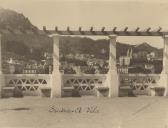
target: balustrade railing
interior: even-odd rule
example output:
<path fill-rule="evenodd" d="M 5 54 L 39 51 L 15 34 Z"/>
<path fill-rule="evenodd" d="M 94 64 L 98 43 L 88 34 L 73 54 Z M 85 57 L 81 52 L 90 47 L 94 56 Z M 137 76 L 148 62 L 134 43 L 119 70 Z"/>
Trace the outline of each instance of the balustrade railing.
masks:
<path fill-rule="evenodd" d="M 73 75 L 67 74 L 63 76 L 63 87 L 71 87 L 80 91 L 87 91 L 92 90 L 98 87 L 103 86 L 107 86 L 106 81 L 105 83 L 106 79 L 106 75 L 98 75 L 92 74 L 76 75 L 77 74 Z"/>
<path fill-rule="evenodd" d="M 23 91 L 36 91 L 40 88 L 44 88 L 46 87 L 50 88 L 51 84 L 51 75 L 39 74 L 4 74 L 5 80 L 5 86 L 8 87 L 8 86 L 10 87 L 14 87 L 19 89 Z"/>
<path fill-rule="evenodd" d="M 156 74 L 120 74 L 120 88 L 128 86 L 134 91 L 134 94 L 144 94 L 148 93 L 150 88 L 152 88 L 159 87 L 159 83 L 158 83 L 160 79 L 160 75 Z"/>
<path fill-rule="evenodd" d="M 35 92 L 39 90 L 41 88 L 47 88 L 51 89 L 52 84 L 51 81 L 52 75 L 46 74 L 4 74 L 5 86 L 8 87 L 14 87 L 24 92 Z M 67 90 L 68 88 L 82 92 L 96 91 L 97 88 L 105 87 L 109 87 L 107 80 L 107 75 L 93 74 L 79 74 L 81 75 L 75 74 L 64 74 L 62 77 L 62 87 L 63 91 L 66 87 Z M 156 74 L 120 74 L 119 77 L 120 84 L 119 85 L 119 90 L 123 87 L 129 87 L 134 93 L 135 94 L 146 94 L 152 88 L 159 87 L 160 85 L 159 86 L 160 75 Z M 114 83 L 109 83 L 112 84 Z"/>

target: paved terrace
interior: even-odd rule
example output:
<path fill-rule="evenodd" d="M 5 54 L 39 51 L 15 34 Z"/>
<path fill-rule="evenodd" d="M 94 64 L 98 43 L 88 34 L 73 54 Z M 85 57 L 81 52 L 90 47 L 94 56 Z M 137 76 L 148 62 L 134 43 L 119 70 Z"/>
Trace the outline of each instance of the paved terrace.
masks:
<path fill-rule="evenodd" d="M 139 97 L 109 98 L 102 98 L 90 97 L 86 97 L 78 98 L 59 98 L 55 99 L 35 97 L 16 98 L 2 99 L 0 101 L 0 127 L 3 128 L 88 128 L 147 128 L 168 128 L 168 97 Z M 81 112 L 79 112 L 79 109 L 74 112 L 55 112 L 61 108 L 73 110 L 80 107 L 81 107 Z M 93 106 L 95 107 L 95 113 L 91 113 L 87 112 L 87 108 Z"/>

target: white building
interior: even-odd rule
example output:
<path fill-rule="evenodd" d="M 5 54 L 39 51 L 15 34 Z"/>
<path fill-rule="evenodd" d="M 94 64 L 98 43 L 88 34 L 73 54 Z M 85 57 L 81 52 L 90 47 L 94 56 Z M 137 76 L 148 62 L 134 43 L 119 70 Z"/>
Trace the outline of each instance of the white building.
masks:
<path fill-rule="evenodd" d="M 119 62 L 120 66 L 129 66 L 130 64 L 130 60 L 131 58 L 127 56 L 122 56 L 119 58 Z"/>

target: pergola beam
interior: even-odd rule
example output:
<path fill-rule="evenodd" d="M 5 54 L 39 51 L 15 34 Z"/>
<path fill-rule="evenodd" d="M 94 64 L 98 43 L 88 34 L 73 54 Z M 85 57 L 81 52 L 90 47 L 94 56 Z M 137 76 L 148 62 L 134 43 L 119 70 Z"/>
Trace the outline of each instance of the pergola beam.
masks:
<path fill-rule="evenodd" d="M 136 32 L 138 32 L 140 29 L 138 26 L 135 31 Z"/>
<path fill-rule="evenodd" d="M 79 27 L 79 32 L 81 32 L 82 31 L 82 27 Z"/>
<path fill-rule="evenodd" d="M 128 28 L 129 27 L 125 27 L 124 32 L 127 32 Z"/>
<path fill-rule="evenodd" d="M 105 31 L 105 27 L 102 27 L 101 31 L 104 32 Z"/>
<path fill-rule="evenodd" d="M 125 31 L 104 31 L 106 30 L 102 31 L 103 30 L 99 31 L 92 31 L 94 30 L 84 31 L 85 30 L 80 31 L 76 30 L 77 31 L 73 30 L 69 31 L 64 30 L 60 30 L 56 32 L 57 31 L 50 30 L 45 31 L 41 32 L 42 33 L 44 32 L 44 34 L 53 34 L 68 35 L 79 35 L 94 36 L 106 36 L 110 35 L 125 36 L 161 36 L 168 35 L 168 32 L 161 32 L 155 31 L 157 32 L 153 31 L 148 32 L 144 31 L 137 31 L 139 32 L 133 31 L 127 31 L 129 30 Z"/>
<path fill-rule="evenodd" d="M 113 32 L 116 32 L 117 28 L 118 27 L 114 27 L 113 30 Z"/>
<path fill-rule="evenodd" d="M 150 27 L 146 29 L 146 33 L 147 31 L 149 33 L 151 29 Z"/>
<path fill-rule="evenodd" d="M 57 33 L 58 31 L 58 27 L 56 25 L 55 30 Z"/>
<path fill-rule="evenodd" d="M 160 32 L 162 29 L 160 26 L 157 31 L 158 32 Z"/>
<path fill-rule="evenodd" d="M 151 29 L 151 27 L 149 27 L 144 30 L 140 29 L 140 27 L 135 28 L 137 29 L 132 30 L 127 27 L 126 27 L 122 30 L 117 29 L 117 27 L 115 27 L 110 30 L 105 29 L 105 27 L 103 27 L 99 30 L 94 30 L 93 26 L 92 28 L 91 26 L 90 29 L 86 30 L 82 30 L 82 27 L 80 27 L 76 30 L 71 30 L 70 27 L 68 27 L 64 30 L 59 30 L 57 26 L 53 30 L 49 30 L 45 27 L 47 26 L 43 26 L 43 30 L 36 30 L 38 31 L 31 29 L 33 30 L 21 30 L 19 29 L 15 30 L 11 30 L 7 28 L 5 29 L 0 29 L 0 33 L 3 34 L 9 34 L 7 33 L 16 34 L 38 34 L 42 35 L 46 34 L 48 35 L 52 34 L 67 35 L 78 35 L 95 36 L 106 36 L 110 35 L 125 36 L 161 36 L 168 35 L 168 31 L 162 31 L 162 29 L 160 26 L 158 29 L 154 30 Z"/>
<path fill-rule="evenodd" d="M 141 27 L 138 27 L 134 30 L 128 30 L 128 27 L 126 27 L 122 30 L 117 30 L 117 27 L 115 27 L 111 30 L 105 30 L 105 27 L 103 27 L 99 30 L 94 30 L 93 26 L 92 28 L 91 26 L 89 30 L 82 30 L 82 26 L 81 28 L 80 26 L 78 30 L 70 30 L 69 26 L 68 28 L 67 26 L 67 30 L 59 30 L 59 32 L 57 28 L 57 31 L 49 30 L 43 29 L 44 33 L 51 34 L 69 35 L 81 35 L 96 36 L 96 35 L 99 36 L 118 35 L 116 36 L 163 36 L 168 34 L 168 31 L 162 32 L 162 28 L 160 27 L 156 30 L 155 31 L 151 31 L 151 27 L 149 27 L 143 31 L 143 30 L 139 28 Z"/>
<path fill-rule="evenodd" d="M 90 30 L 90 32 L 93 32 L 93 27 L 91 27 Z"/>

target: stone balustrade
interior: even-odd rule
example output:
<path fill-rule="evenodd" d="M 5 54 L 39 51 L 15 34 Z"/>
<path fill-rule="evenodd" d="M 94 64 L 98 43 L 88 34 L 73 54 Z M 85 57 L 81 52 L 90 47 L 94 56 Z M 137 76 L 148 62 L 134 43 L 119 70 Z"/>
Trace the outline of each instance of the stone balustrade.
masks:
<path fill-rule="evenodd" d="M 90 74 L 76 75 L 78 74 L 66 74 L 66 75 L 64 74 L 62 78 L 63 84 L 62 82 L 63 88 L 62 86 L 63 90 L 62 88 L 63 92 L 63 95 L 67 95 L 65 94 L 69 92 L 66 91 L 68 90 L 72 91 L 70 92 L 71 94 L 73 90 L 75 90 L 84 95 L 89 95 L 89 94 L 93 95 L 97 95 L 97 92 L 101 91 L 98 89 L 103 88 L 108 88 L 108 85 L 106 81 L 107 78 L 106 75 Z"/>
<path fill-rule="evenodd" d="M 124 89 L 128 91 L 128 90 L 132 90 L 133 94 L 136 95 L 152 95 L 151 92 L 153 90 L 159 89 L 161 89 L 159 90 L 163 92 L 157 92 L 159 93 L 163 93 L 161 94 L 156 94 L 159 95 L 163 95 L 166 87 L 160 84 L 160 74 L 121 74 L 119 78 L 120 80 L 120 92 L 121 96 L 122 90 L 124 90 Z"/>
<path fill-rule="evenodd" d="M 101 96 L 99 95 L 108 96 L 109 94 L 109 90 L 110 84 L 109 86 L 107 74 L 106 75 L 96 74 L 63 74 L 61 78 L 61 96 L 71 96 L 73 95 L 73 91 L 75 91 L 79 93 L 79 95 L 94 95 Z M 6 88 L 13 87 L 18 90 L 20 90 L 23 94 L 24 95 L 36 95 L 40 96 L 42 95 L 46 95 L 44 91 L 48 90 L 47 95 L 47 96 L 51 96 L 52 84 L 52 75 L 46 74 L 4 74 L 4 84 L 3 88 Z M 159 84 L 160 76 L 160 74 L 120 74 L 119 77 L 119 86 L 118 90 L 120 95 L 123 95 L 124 91 L 128 94 L 130 90 L 132 91 L 134 95 L 151 95 L 151 90 L 161 89 L 160 90 L 160 92 L 153 95 L 163 95 L 159 93 L 163 93 L 166 87 Z"/>
<path fill-rule="evenodd" d="M 47 89 L 51 90 L 51 75 L 45 74 L 47 75 L 43 74 L 4 74 L 4 81 L 5 79 L 4 83 L 3 90 L 7 90 L 8 88 L 8 90 L 13 87 L 13 91 L 16 90 L 24 95 L 35 95 L 39 96 L 43 94 L 42 90 Z M 50 94 L 46 94 L 49 96 L 50 96 Z M 4 95 L 6 94 L 1 94 Z M 12 94 L 12 91 L 11 92 Z"/>

